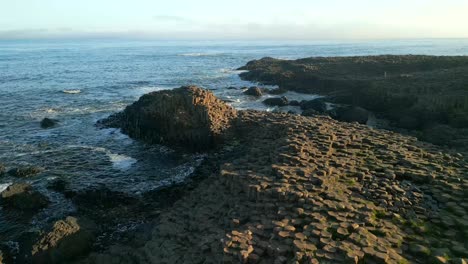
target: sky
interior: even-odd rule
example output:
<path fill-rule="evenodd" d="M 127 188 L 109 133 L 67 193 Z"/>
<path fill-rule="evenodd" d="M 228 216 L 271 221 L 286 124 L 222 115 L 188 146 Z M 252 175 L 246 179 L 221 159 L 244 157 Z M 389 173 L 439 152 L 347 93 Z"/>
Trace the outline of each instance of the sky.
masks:
<path fill-rule="evenodd" d="M 400 39 L 423 38 L 468 38 L 468 0 L 228 0 L 54 0 L 0 0 L 0 39 L 71 38 L 128 38 L 159 39 L 256 40 L 319 40 L 342 39 Z"/>

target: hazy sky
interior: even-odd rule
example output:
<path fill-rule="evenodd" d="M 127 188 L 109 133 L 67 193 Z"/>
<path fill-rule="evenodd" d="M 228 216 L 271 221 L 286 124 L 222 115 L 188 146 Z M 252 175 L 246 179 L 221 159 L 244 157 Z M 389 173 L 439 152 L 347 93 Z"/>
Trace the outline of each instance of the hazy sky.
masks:
<path fill-rule="evenodd" d="M 317 39 L 370 39 L 393 38 L 468 38 L 468 0 L 277 0 L 114 0 L 0 0 L 0 39 L 35 38 L 106 37 L 173 39 L 296 39 L 302 40 Z"/>

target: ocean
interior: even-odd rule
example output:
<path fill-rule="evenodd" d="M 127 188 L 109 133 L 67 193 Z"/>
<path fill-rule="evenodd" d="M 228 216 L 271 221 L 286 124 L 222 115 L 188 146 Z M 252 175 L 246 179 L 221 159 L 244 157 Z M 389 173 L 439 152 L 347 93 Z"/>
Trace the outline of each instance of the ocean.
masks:
<path fill-rule="evenodd" d="M 453 39 L 447 40 L 369 41 L 342 42 L 336 41 L 292 42 L 150 41 L 99 40 L 55 41 L 38 40 L 32 41 L 0 41 L 0 162 L 11 168 L 21 166 L 38 166 L 44 169 L 42 173 L 26 180 L 7 176 L 0 177 L 0 192 L 14 182 L 27 181 L 51 200 L 51 205 L 26 222 L 14 222 L 0 207 L 0 240 L 6 241 L 31 228 L 39 228 L 53 220 L 67 215 L 75 210 L 73 204 L 61 195 L 45 188 L 50 181 L 59 178 L 67 180 L 73 189 L 86 189 L 100 186 L 137 196 L 145 192 L 183 181 L 203 159 L 203 154 L 184 154 L 176 153 L 167 147 L 147 145 L 130 139 L 115 129 L 98 129 L 95 125 L 96 121 L 122 109 L 145 93 L 192 84 L 208 89 L 238 109 L 256 109 L 274 111 L 260 103 L 266 98 L 256 99 L 243 95 L 241 89 L 226 89 L 232 86 L 237 88 L 256 85 L 239 79 L 237 69 L 249 61 L 267 56 L 288 59 L 316 56 L 338 56 L 395 54 L 468 55 L 468 39 Z M 60 123 L 55 128 L 41 129 L 39 123 L 44 117 L 57 119 Z M 290 92 L 286 95 L 290 99 L 312 99 L 317 95 L 303 95 Z"/>

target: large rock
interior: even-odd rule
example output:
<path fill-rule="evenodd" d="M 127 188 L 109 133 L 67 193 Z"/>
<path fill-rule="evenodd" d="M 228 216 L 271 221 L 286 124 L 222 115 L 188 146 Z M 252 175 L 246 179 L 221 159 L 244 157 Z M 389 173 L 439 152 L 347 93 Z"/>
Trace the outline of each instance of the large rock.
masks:
<path fill-rule="evenodd" d="M 57 125 L 58 120 L 48 118 L 44 118 L 40 123 L 40 126 L 45 129 L 48 128 L 49 128 L 53 127 Z"/>
<path fill-rule="evenodd" d="M 327 106 L 325 102 L 322 99 L 318 98 L 320 99 L 315 99 L 307 101 L 306 100 L 302 101 L 301 100 L 300 106 L 302 110 L 307 110 L 311 109 L 316 111 L 320 113 L 325 113 L 323 112 L 327 111 Z"/>
<path fill-rule="evenodd" d="M 33 263 L 65 263 L 84 255 L 90 251 L 95 240 L 94 232 L 96 229 L 94 223 L 83 219 L 78 220 L 77 218 L 68 216 L 65 220 L 60 220 L 55 223 L 50 231 L 43 236 L 39 240 L 32 248 L 32 257 Z"/>
<path fill-rule="evenodd" d="M 283 96 L 284 97 L 278 97 L 265 99 L 263 102 L 265 105 L 272 106 L 286 106 L 290 103 L 289 102 L 287 98 Z"/>
<path fill-rule="evenodd" d="M 369 112 L 366 110 L 360 107 L 338 107 L 331 115 L 332 115 L 332 117 L 340 121 L 351 122 L 357 122 L 361 124 L 366 124 L 368 120 L 369 116 Z"/>
<path fill-rule="evenodd" d="M 245 91 L 244 94 L 247 95 L 259 97 L 263 95 L 263 94 L 262 90 L 258 87 L 251 87 Z"/>
<path fill-rule="evenodd" d="M 209 149 L 222 141 L 226 131 L 229 129 L 233 120 L 238 115 L 234 109 L 215 97 L 211 92 L 202 89 L 195 86 L 188 86 L 175 89 L 155 92 L 144 95 L 136 102 L 126 108 L 122 114 L 110 118 L 112 124 L 115 124 L 115 118 L 119 119 L 118 123 L 123 132 L 134 138 L 140 139 L 154 143 L 159 143 L 171 146 L 178 146 L 187 149 L 197 151 Z"/>
<path fill-rule="evenodd" d="M 41 168 L 32 166 L 29 167 L 15 168 L 14 168 L 8 171 L 9 174 L 14 177 L 22 178 L 26 178 L 31 177 L 41 172 Z"/>
<path fill-rule="evenodd" d="M 24 211 L 34 211 L 46 207 L 49 203 L 48 198 L 36 191 L 34 191 L 31 185 L 26 183 L 17 183 L 11 185 L 1 193 L 1 198 L 0 202 L 5 208 L 16 209 Z"/>

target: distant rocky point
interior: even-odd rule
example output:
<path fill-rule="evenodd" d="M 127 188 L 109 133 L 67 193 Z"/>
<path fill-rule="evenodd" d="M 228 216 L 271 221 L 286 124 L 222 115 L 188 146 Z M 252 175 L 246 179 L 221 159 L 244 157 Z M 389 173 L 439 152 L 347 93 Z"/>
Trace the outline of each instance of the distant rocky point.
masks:
<path fill-rule="evenodd" d="M 392 127 L 412 130 L 419 138 L 435 143 L 468 150 L 468 56 L 423 56 L 407 55 L 403 56 L 389 55 L 379 56 L 332 57 L 319 57 L 294 60 L 283 60 L 271 58 L 266 58 L 252 61 L 239 69 L 248 71 L 240 74 L 243 79 L 270 85 L 278 85 L 280 90 L 289 90 L 299 92 L 326 95 L 329 101 L 334 103 L 347 104 L 363 108 L 391 121 Z"/>

